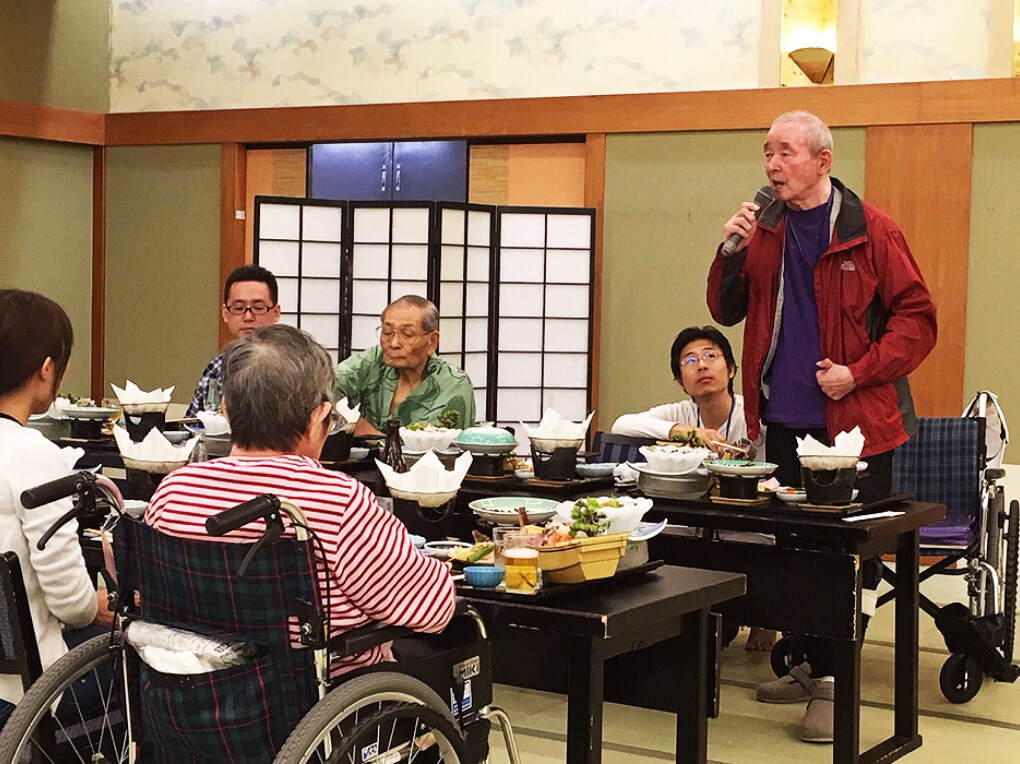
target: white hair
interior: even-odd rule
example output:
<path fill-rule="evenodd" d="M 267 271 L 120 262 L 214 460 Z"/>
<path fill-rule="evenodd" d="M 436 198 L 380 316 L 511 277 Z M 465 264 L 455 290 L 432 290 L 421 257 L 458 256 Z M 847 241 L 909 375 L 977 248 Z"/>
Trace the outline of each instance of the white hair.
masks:
<path fill-rule="evenodd" d="M 822 120 L 815 115 L 803 110 L 798 110 L 782 114 L 773 121 L 773 126 L 783 123 L 794 123 L 802 125 L 805 145 L 813 155 L 817 155 L 826 150 L 832 153 L 833 147 L 833 141 L 830 129 Z"/>

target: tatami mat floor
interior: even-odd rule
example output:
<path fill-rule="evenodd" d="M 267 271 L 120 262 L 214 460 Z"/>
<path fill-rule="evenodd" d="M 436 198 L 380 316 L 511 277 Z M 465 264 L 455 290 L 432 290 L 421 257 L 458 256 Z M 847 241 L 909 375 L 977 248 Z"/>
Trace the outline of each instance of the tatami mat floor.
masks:
<path fill-rule="evenodd" d="M 920 713 L 919 726 L 924 741 L 922 748 L 902 759 L 911 762 L 979 761 L 984 762 L 1020 762 L 1020 684 L 998 684 L 987 679 L 979 694 L 967 704 L 954 705 L 943 698 L 938 687 L 938 673 L 947 655 L 943 640 L 930 619 L 922 613 L 919 688 Z M 709 721 L 709 761 L 719 764 L 786 764 L 790 762 L 831 762 L 832 746 L 805 744 L 796 739 L 796 726 L 803 712 L 803 705 L 772 706 L 756 703 L 753 689 L 758 682 L 772 678 L 767 654 L 744 651 L 745 629 L 723 653 L 721 717 Z M 525 764 L 560 764 L 564 761 L 566 705 L 564 696 L 497 685 L 494 700 L 509 712 L 517 733 L 518 746 Z M 880 609 L 868 632 L 862 656 L 861 746 L 868 747 L 892 734 L 893 610 L 891 605 Z M 603 760 L 607 764 L 647 764 L 673 760 L 673 714 L 611 704 L 605 708 Z M 508 761 L 499 732 L 493 730 L 491 764 Z"/>

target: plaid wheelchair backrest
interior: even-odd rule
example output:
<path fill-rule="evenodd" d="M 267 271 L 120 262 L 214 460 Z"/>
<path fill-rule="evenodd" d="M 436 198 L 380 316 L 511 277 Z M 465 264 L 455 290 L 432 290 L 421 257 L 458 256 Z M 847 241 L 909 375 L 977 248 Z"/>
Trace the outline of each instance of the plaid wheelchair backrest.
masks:
<path fill-rule="evenodd" d="M 143 664 L 138 668 L 145 751 L 154 761 L 209 764 L 270 762 L 292 729 L 317 700 L 313 651 L 293 646 L 288 620 L 295 612 L 296 597 L 318 604 L 312 542 L 283 539 L 260 549 L 242 578 L 236 572 L 252 544 L 178 539 L 131 519 L 122 516 L 114 532 L 114 551 L 120 590 L 139 592 L 141 618 L 203 633 L 237 636 L 258 648 L 256 654 L 243 665 L 206 674 L 169 676 Z"/>
<path fill-rule="evenodd" d="M 25 691 L 42 672 L 40 659 L 19 560 L 16 553 L 10 551 L 0 554 L 0 673 L 20 675 Z"/>
<path fill-rule="evenodd" d="M 617 435 L 602 431 L 598 431 L 593 435 L 592 450 L 599 452 L 599 461 L 619 463 L 627 461 L 632 462 L 646 462 L 645 458 L 639 451 L 640 446 L 654 444 L 654 439 Z"/>
<path fill-rule="evenodd" d="M 952 540 L 954 544 L 973 542 L 979 524 L 980 488 L 985 459 L 984 420 L 979 418 L 933 417 L 918 419 L 918 432 L 908 441 L 895 450 L 893 460 L 893 493 L 913 492 L 918 501 L 943 503 L 946 507 L 946 519 L 921 530 L 922 546 L 927 541 Z M 954 528 L 960 531 L 955 535 L 946 532 Z"/>

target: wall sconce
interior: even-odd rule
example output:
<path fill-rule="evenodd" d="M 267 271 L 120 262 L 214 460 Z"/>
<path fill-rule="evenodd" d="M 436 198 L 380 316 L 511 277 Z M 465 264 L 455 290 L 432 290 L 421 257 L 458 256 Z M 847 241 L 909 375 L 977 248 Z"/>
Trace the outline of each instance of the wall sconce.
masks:
<path fill-rule="evenodd" d="M 788 52 L 789 56 L 813 84 L 832 84 L 833 80 L 834 58 L 835 52 L 823 47 L 804 47 Z"/>

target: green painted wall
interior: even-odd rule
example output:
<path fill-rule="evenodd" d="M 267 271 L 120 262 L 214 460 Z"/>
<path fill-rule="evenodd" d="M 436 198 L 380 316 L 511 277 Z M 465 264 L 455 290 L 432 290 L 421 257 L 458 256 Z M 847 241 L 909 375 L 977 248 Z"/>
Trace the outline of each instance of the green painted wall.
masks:
<path fill-rule="evenodd" d="M 75 333 L 75 346 L 62 390 L 79 395 L 89 395 L 91 354 L 91 278 L 92 152 L 90 148 L 24 140 L 0 138 L 0 250 L 0 285 L 41 292 L 61 304 L 70 316 Z"/>
<path fill-rule="evenodd" d="M 1016 211 L 1020 197 L 1016 180 L 1020 177 L 1020 123 L 975 125 L 973 137 L 973 164 L 964 361 L 964 404 L 981 388 L 997 393 L 1007 418 L 1020 416 L 1020 344 L 1016 340 L 1015 332 L 1020 321 L 1014 311 L 1020 290 L 1020 275 L 1015 267 L 1017 243 L 1020 239 L 1020 223 Z"/>
<path fill-rule="evenodd" d="M 113 148 L 108 151 L 107 176 L 107 285 L 105 390 L 112 381 L 121 386 L 128 377 L 144 389 L 176 385 L 173 401 L 188 403 L 201 371 L 217 350 L 219 311 L 219 204 L 220 150 L 218 146 L 171 146 L 165 147 Z"/>
<path fill-rule="evenodd" d="M 0 4 L 0 99 L 101 112 L 109 111 L 110 54 L 109 50 L 110 0 L 7 0 Z"/>
<path fill-rule="evenodd" d="M 704 298 L 707 272 L 725 220 L 765 182 L 761 163 L 762 131 L 613 135 L 607 138 L 603 275 L 598 413 L 600 429 L 608 429 L 618 415 L 684 397 L 669 372 L 669 350 L 676 333 L 686 325 L 712 323 Z M 863 129 L 834 130 L 834 174 L 854 189 L 863 193 L 865 134 Z M 739 361 L 743 325 L 724 330 Z"/>

